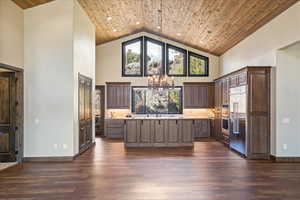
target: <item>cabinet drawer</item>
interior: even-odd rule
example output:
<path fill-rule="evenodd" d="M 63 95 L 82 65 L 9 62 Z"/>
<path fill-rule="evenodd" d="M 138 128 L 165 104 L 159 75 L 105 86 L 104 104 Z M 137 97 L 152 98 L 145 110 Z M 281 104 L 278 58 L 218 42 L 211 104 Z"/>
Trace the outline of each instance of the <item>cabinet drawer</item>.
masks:
<path fill-rule="evenodd" d="M 108 128 L 112 128 L 116 127 L 115 128 L 119 127 L 123 127 L 124 123 L 124 120 L 121 120 L 114 119 L 110 120 L 105 120 L 106 127 Z"/>
<path fill-rule="evenodd" d="M 123 138 L 123 128 L 108 128 L 106 129 L 107 133 L 106 134 L 108 138 Z"/>

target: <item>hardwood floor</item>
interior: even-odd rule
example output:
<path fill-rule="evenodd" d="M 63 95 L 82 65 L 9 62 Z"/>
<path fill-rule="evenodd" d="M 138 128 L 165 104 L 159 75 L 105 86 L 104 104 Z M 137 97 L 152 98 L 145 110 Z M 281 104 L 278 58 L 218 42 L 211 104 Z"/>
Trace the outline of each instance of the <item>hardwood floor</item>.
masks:
<path fill-rule="evenodd" d="M 0 199 L 39 200 L 59 200 L 63 199 L 72 200 L 82 199 L 117 200 L 243 200 L 293 200 L 300 199 L 300 164 L 274 163 L 267 161 L 251 161 L 245 160 L 219 143 L 214 141 L 196 142 L 194 151 L 184 148 L 179 150 L 161 149 L 154 150 L 148 149 L 133 149 L 129 151 L 125 151 L 122 143 L 96 138 L 96 146 L 79 157 L 74 162 L 58 163 L 25 163 L 21 166 L 11 168 L 0 172 Z"/>

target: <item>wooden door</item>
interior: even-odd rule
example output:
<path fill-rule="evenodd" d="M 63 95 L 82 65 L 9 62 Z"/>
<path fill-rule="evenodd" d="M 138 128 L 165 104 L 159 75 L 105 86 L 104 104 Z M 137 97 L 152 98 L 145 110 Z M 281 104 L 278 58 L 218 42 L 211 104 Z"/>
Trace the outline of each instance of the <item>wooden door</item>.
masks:
<path fill-rule="evenodd" d="M 79 152 L 82 152 L 87 149 L 92 142 L 92 137 L 93 139 L 92 132 L 92 79 L 89 78 L 79 74 Z"/>
<path fill-rule="evenodd" d="M 15 125 L 16 127 L 15 121 L 16 95 L 16 82 L 15 73 L 11 72 L 2 72 L 0 75 L 0 161 L 16 161 L 15 150 Z"/>

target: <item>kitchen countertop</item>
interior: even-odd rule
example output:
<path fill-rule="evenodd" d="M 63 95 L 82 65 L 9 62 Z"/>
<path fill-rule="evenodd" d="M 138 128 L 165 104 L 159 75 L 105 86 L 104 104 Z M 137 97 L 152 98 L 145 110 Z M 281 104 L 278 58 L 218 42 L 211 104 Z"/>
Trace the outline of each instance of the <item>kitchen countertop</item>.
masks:
<path fill-rule="evenodd" d="M 129 120 L 140 119 L 145 120 L 150 119 L 148 120 L 153 120 L 158 119 L 156 120 L 165 119 L 215 119 L 212 117 L 176 117 L 178 116 L 174 117 L 170 116 L 152 117 L 144 117 L 140 116 L 142 117 L 124 117 L 108 118 L 104 118 L 107 119 L 114 119 L 118 120 L 116 119 L 123 120 Z"/>

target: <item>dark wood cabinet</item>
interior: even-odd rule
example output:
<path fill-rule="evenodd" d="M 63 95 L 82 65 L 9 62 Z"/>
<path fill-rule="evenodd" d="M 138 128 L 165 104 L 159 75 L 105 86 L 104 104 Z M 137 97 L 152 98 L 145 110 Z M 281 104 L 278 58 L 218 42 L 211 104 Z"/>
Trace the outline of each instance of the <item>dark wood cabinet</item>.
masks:
<path fill-rule="evenodd" d="M 167 136 L 168 146 L 177 146 L 180 142 L 180 136 L 181 132 L 180 128 L 180 124 L 179 120 L 171 119 L 173 120 L 168 120 L 167 123 L 168 127 L 167 132 Z"/>
<path fill-rule="evenodd" d="M 160 146 L 164 146 L 167 140 L 166 141 L 167 133 L 167 120 L 162 120 L 158 119 L 160 120 L 155 120 L 153 121 L 154 125 L 153 134 L 153 145 L 158 147 Z"/>
<path fill-rule="evenodd" d="M 140 129 L 140 120 L 136 120 L 133 119 L 129 120 L 125 120 L 124 123 L 124 132 L 126 133 L 124 139 L 125 144 L 130 147 L 131 146 L 137 146 L 139 145 Z"/>
<path fill-rule="evenodd" d="M 181 122 L 182 130 L 181 129 L 182 135 L 181 133 L 182 139 L 182 143 L 192 143 L 194 139 L 194 133 L 193 135 L 194 131 L 193 133 L 194 124 L 195 120 L 187 119 L 186 120 L 182 120 Z"/>
<path fill-rule="evenodd" d="M 193 132 L 194 136 L 195 139 L 200 138 L 210 137 L 211 130 L 211 126 L 210 121 L 209 119 L 198 119 L 194 120 L 194 128 Z"/>
<path fill-rule="evenodd" d="M 152 133 L 153 127 L 151 122 L 153 121 L 151 120 L 140 120 L 140 143 L 143 143 L 143 146 L 147 147 L 148 146 L 152 146 Z"/>
<path fill-rule="evenodd" d="M 194 131 L 193 127 L 194 123 L 194 120 L 188 119 L 129 119 L 124 121 L 124 130 L 125 140 L 124 142 L 126 147 L 172 147 L 189 146 L 193 146 L 194 136 L 193 137 Z"/>
<path fill-rule="evenodd" d="M 221 140 L 223 139 L 222 132 L 221 122 L 222 118 L 222 113 L 221 115 L 222 107 L 222 95 L 223 97 L 222 88 L 222 80 L 216 80 L 215 85 L 215 111 L 214 126 L 214 130 L 213 134 L 216 139 Z"/>
<path fill-rule="evenodd" d="M 83 75 L 79 74 L 79 79 L 78 77 L 79 83 L 79 96 L 78 94 L 79 102 L 79 152 L 80 153 L 86 150 L 92 143 L 93 136 L 92 135 L 92 79 Z"/>
<path fill-rule="evenodd" d="M 214 83 L 208 82 L 210 83 L 205 83 L 197 82 L 193 83 L 187 82 L 188 83 L 184 83 L 184 108 L 213 108 L 214 106 Z"/>
<path fill-rule="evenodd" d="M 129 109 L 130 107 L 130 83 L 128 82 L 108 82 L 110 83 L 106 83 L 107 91 L 107 108 L 110 109 Z"/>
<path fill-rule="evenodd" d="M 105 135 L 107 138 L 116 139 L 123 139 L 124 135 L 124 125 L 125 121 L 120 119 L 106 119 L 105 122 L 105 132 L 104 130 Z"/>
<path fill-rule="evenodd" d="M 245 143 L 247 148 L 245 153 L 246 157 L 256 159 L 269 159 L 270 155 L 270 67 L 247 67 L 215 80 L 215 107 L 214 132 L 215 138 L 219 139 L 225 143 L 230 143 L 230 138 L 222 136 L 222 123 L 221 108 L 222 104 L 230 105 L 230 88 L 242 86 L 246 86 L 246 100 L 247 104 L 246 123 Z"/>
<path fill-rule="evenodd" d="M 222 105 L 229 105 L 229 91 L 230 87 L 229 85 L 230 83 L 228 78 L 224 78 L 223 80 L 222 78 L 222 97 L 221 102 L 222 100 Z"/>

